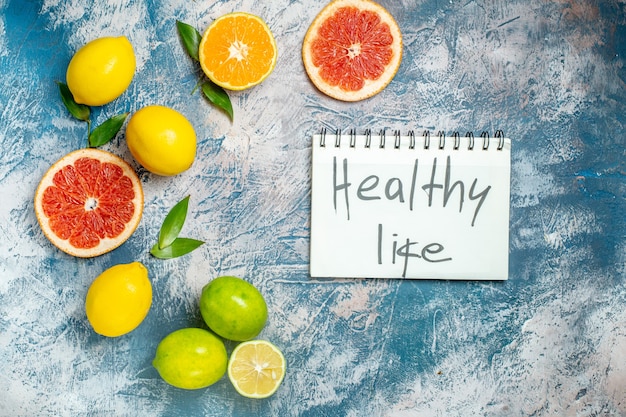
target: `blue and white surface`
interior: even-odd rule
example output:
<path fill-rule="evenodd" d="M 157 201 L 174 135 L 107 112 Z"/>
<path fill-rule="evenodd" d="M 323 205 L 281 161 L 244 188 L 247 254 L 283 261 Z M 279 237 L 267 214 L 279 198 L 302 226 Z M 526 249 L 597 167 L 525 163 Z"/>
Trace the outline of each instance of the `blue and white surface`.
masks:
<path fill-rule="evenodd" d="M 0 0 L 0 65 L 3 81 L 0 97 L 0 416 L 565 416 L 626 416 L 626 134 L 626 3 L 622 0 L 382 1 L 397 20 L 404 35 L 404 59 L 395 80 L 381 94 L 360 103 L 342 103 L 323 96 L 310 83 L 301 64 L 301 43 L 308 26 L 324 3 L 308 0 L 262 2 L 258 1 L 44 0 Z M 366 280 L 312 280 L 308 274 L 311 136 L 324 127 L 495 131 L 502 128 L 513 141 L 510 236 L 510 279 L 505 282 Z M 157 177 L 138 168 L 146 196 L 145 214 L 137 231 L 121 248 L 95 259 L 77 259 L 61 253 L 45 239 L 35 219 L 32 200 L 36 185 L 47 168 L 64 154 L 86 145 L 86 125 L 71 119 L 60 100 L 55 81 L 63 81 L 70 56 L 88 40 L 107 35 L 127 35 L 136 51 L 138 66 L 132 85 L 120 99 L 93 112 L 96 124 L 116 114 L 156 103 L 173 107 L 187 116 L 195 126 L 199 140 L 197 160 L 190 170 L 174 178 Z M 223 274 L 240 275 L 258 286 L 269 302 L 269 321 L 261 336 L 276 343 L 285 353 L 289 368 L 282 387 L 271 399 L 256 401 L 240 397 L 225 378 L 206 390 L 184 391 L 165 385 L 150 364 L 157 344 L 170 330 L 202 325 L 197 302 L 203 284 Z M 187 58 L 175 30 L 176 19 L 203 29 L 214 19 L 230 11 L 247 11 L 262 16 L 275 34 L 280 52 L 275 72 L 261 86 L 231 95 L 236 115 L 233 122 L 192 91 L 198 79 L 197 67 Z M 87 324 L 83 304 L 88 285 L 107 266 L 138 260 L 149 268 L 154 288 L 154 302 L 146 321 L 131 334 L 115 339 L 99 337 Z M 166 262 L 148 255 L 167 210 L 189 193 L 190 211 L 183 234 L 208 242 L 188 256 Z M 122 134 L 104 148 L 132 162 Z"/>

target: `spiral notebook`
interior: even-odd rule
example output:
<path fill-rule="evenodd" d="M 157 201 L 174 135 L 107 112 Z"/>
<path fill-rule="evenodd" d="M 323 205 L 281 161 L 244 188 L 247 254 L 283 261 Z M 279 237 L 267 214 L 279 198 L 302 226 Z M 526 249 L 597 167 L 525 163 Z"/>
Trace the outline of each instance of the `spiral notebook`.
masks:
<path fill-rule="evenodd" d="M 447 136 L 442 132 L 432 135 L 427 130 L 421 134 L 380 131 L 379 135 L 367 130 L 361 134 L 353 130 L 349 132 L 321 133 L 312 138 L 312 175 L 310 273 L 312 277 L 349 278 L 393 278 L 483 280 L 506 280 L 508 276 L 510 171 L 511 141 L 499 130 L 491 137 L 487 131 L 476 137 L 470 132 L 463 136 L 457 133 Z"/>

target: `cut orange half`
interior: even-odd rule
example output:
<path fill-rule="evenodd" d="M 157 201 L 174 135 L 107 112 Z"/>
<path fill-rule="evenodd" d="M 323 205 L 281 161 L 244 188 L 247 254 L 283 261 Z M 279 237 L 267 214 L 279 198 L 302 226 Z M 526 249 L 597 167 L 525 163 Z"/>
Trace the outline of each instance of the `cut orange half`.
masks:
<path fill-rule="evenodd" d="M 286 368 L 286 362 L 282 353 L 276 346 L 269 342 L 264 340 L 254 340 L 241 343 L 234 349 L 230 357 L 227 370 L 229 378 L 235 389 L 242 395 L 249 398 L 267 398 L 276 392 L 283 380 Z"/>
<path fill-rule="evenodd" d="M 199 58 L 202 69 L 209 79 L 223 88 L 233 90 L 243 90 L 258 84 L 265 80 L 274 69 L 277 58 L 277 46 L 272 33 L 264 21 L 257 16 L 242 12 L 235 12 L 223 16 L 212 22 L 203 35 L 199 47 Z"/>
<path fill-rule="evenodd" d="M 402 55 L 402 37 L 398 25 L 389 12 L 377 3 L 367 0 L 334 0 L 319 13 L 305 35 L 302 52 L 305 69 L 313 84 L 322 92 L 333 98 L 345 101 L 358 101 L 372 96 L 383 90 L 392 80 L 400 66 Z"/>
<path fill-rule="evenodd" d="M 135 172 L 125 161 L 110 153 L 99 149 L 89 148 L 71 152 L 52 165 L 40 182 L 35 194 L 34 205 L 36 216 L 44 234 L 56 247 L 71 255 L 79 257 L 94 257 L 110 251 L 118 247 L 130 237 L 140 222 L 143 208 L 143 191 L 140 181 Z"/>

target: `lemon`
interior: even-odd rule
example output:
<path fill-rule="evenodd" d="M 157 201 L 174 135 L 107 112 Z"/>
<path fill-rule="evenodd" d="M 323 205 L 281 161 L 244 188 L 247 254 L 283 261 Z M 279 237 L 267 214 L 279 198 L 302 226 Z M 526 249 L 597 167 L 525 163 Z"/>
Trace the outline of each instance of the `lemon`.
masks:
<path fill-rule="evenodd" d="M 229 379 L 239 394 L 249 398 L 266 398 L 274 394 L 281 384 L 284 378 L 286 370 L 286 361 L 281 351 L 269 341 L 261 340 L 245 341 L 238 345 L 233 351 L 229 360 L 227 370 Z"/>
<path fill-rule="evenodd" d="M 257 336 L 266 324 L 268 314 L 267 305 L 261 293 L 250 283 L 240 278 L 232 276 L 221 276 L 210 281 L 202 290 L 200 301 L 200 310 L 203 318 L 208 327 L 217 334 L 227 339 L 235 341 L 244 341 L 249 340 Z"/>
<path fill-rule="evenodd" d="M 138 261 L 127 264 L 119 264 L 111 267 L 100 274 L 93 282 L 87 292 L 85 307 L 87 318 L 95 332 L 104 336 L 113 337 L 121 336 L 135 329 L 146 318 L 152 302 L 152 288 L 146 267 Z"/>
<path fill-rule="evenodd" d="M 196 152 L 196 135 L 192 125 L 185 116 L 173 109 L 159 105 L 151 105 L 141 109 L 131 116 L 126 129 L 126 141 L 132 155 L 145 169 L 156 174 L 166 176 L 176 175 L 190 168 L 194 161 Z"/>
<path fill-rule="evenodd" d="M 121 95 L 129 86 L 133 78 L 136 66 L 135 55 L 131 44 L 125 36 L 119 37 L 102 37 L 89 42 L 79 49 L 71 59 L 67 69 L 66 78 L 68 87 L 77 103 L 93 106 L 99 106 L 109 103 Z"/>
<path fill-rule="evenodd" d="M 153 365 L 165 382 L 176 387 L 189 390 L 204 388 L 217 382 L 226 372 L 228 360 L 227 353 L 223 341 L 209 331 L 198 328 L 184 328 L 175 331 L 166 336 L 158 345 L 153 361 Z"/>

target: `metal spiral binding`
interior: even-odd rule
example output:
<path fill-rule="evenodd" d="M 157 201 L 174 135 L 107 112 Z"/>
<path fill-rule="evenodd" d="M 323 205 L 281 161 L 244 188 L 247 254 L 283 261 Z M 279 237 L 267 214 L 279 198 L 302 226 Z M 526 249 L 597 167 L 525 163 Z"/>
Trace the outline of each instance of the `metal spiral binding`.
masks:
<path fill-rule="evenodd" d="M 474 137 L 473 132 L 469 131 L 466 133 L 466 137 L 468 140 L 468 150 L 473 150 L 474 146 Z"/>
<path fill-rule="evenodd" d="M 412 130 L 408 132 L 409 142 L 409 149 L 415 149 L 415 136 L 413 131 Z"/>
<path fill-rule="evenodd" d="M 407 135 L 403 136 L 400 130 L 395 130 L 393 145 L 395 149 L 401 149 L 401 142 L 404 137 L 408 137 L 409 141 L 408 149 L 415 149 L 416 145 L 415 132 L 412 130 L 408 131 Z M 480 136 L 482 143 L 480 149 L 485 150 L 489 150 L 490 144 L 490 136 L 488 131 L 482 131 Z M 499 140 L 495 149 L 502 150 L 505 144 L 505 138 L 502 130 L 496 130 L 493 137 Z M 353 128 L 348 132 L 349 140 L 349 148 L 356 148 L 357 144 L 357 130 Z M 438 149 L 443 150 L 446 146 L 446 136 L 445 131 L 437 131 L 438 144 L 437 142 Z M 465 136 L 468 142 L 467 149 L 473 151 L 476 145 L 476 140 L 472 131 L 468 131 Z M 424 143 L 423 148 L 427 151 L 431 145 L 431 134 L 429 130 L 424 130 L 422 134 Z M 386 146 L 386 129 L 381 129 L 379 133 L 378 148 L 384 149 Z M 452 133 L 453 143 L 453 150 L 460 150 L 461 137 L 458 131 Z M 372 144 L 372 134 L 371 129 L 366 129 L 364 133 L 365 139 L 364 147 L 370 149 Z M 335 136 L 334 147 L 341 148 L 342 138 L 342 129 L 336 129 Z M 319 147 L 326 147 L 327 130 L 325 127 L 321 129 Z"/>
<path fill-rule="evenodd" d="M 325 127 L 321 129 L 320 136 L 320 141 L 319 146 L 321 147 L 325 147 L 326 135 L 326 129 Z"/>
<path fill-rule="evenodd" d="M 371 129 L 367 129 L 365 133 L 366 138 L 365 141 L 365 148 L 368 148 L 368 150 L 371 146 Z"/>
<path fill-rule="evenodd" d="M 494 135 L 497 139 L 498 137 L 498 143 L 497 150 L 502 150 L 504 147 L 505 142 L 504 133 L 502 130 L 496 130 Z"/>
<path fill-rule="evenodd" d="M 489 146 L 490 136 L 489 138 L 489 133 L 485 131 L 484 130 L 481 134 L 481 138 L 483 139 L 483 144 L 482 149 L 484 150 L 488 150 Z"/>

